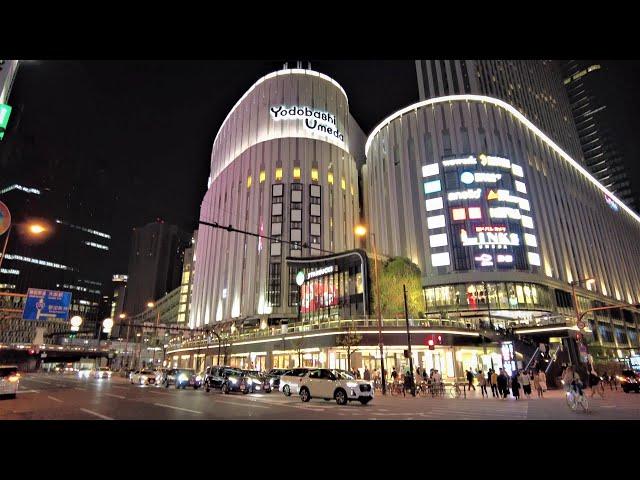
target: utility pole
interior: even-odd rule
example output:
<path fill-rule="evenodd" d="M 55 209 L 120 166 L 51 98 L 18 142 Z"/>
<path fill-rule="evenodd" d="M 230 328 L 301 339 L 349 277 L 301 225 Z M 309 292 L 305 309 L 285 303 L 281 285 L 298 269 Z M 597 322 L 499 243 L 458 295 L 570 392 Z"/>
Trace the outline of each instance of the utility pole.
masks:
<path fill-rule="evenodd" d="M 407 300 L 406 286 L 404 283 L 403 285 L 404 305 L 407 335 L 407 339 L 409 360 L 410 376 L 411 394 L 415 397 L 416 393 L 415 389 L 415 385 L 413 376 L 414 374 L 412 357 L 411 344 L 408 309 Z"/>

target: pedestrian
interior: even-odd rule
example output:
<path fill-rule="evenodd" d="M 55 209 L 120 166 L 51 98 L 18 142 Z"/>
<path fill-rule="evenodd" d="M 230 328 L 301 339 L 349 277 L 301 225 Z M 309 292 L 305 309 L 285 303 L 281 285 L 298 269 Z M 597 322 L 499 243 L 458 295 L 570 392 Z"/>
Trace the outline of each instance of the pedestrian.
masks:
<path fill-rule="evenodd" d="M 403 396 L 406 396 L 406 391 L 411 391 L 412 387 L 412 374 L 408 373 L 404 375 L 404 381 Z"/>
<path fill-rule="evenodd" d="M 595 393 L 599 393 L 602 399 L 604 399 L 603 392 L 604 394 L 604 387 L 601 382 L 600 378 L 593 368 L 589 374 L 590 385 L 592 393 L 591 394 L 591 398 L 594 398 Z"/>
<path fill-rule="evenodd" d="M 368 367 L 365 367 L 364 373 L 363 375 L 363 379 L 366 380 L 371 380 L 371 373 L 368 369 Z"/>
<path fill-rule="evenodd" d="M 544 399 L 543 393 L 547 391 L 546 375 L 544 371 L 543 370 L 539 370 L 538 374 L 540 389 L 539 396 Z"/>
<path fill-rule="evenodd" d="M 490 383 L 493 397 L 497 397 L 499 396 L 498 383 L 498 375 L 494 369 L 491 369 L 490 378 Z"/>
<path fill-rule="evenodd" d="M 487 389 L 486 386 L 487 380 L 482 371 L 480 370 L 479 369 L 477 376 L 478 382 L 481 389 L 481 393 L 483 398 L 486 396 L 488 397 Z"/>
<path fill-rule="evenodd" d="M 531 394 L 531 378 L 528 372 L 526 371 L 522 371 L 519 376 L 519 382 L 522 386 L 524 394 L 526 395 L 527 399 L 529 399 Z"/>
<path fill-rule="evenodd" d="M 515 371 L 514 372 L 511 379 L 511 385 L 512 395 L 517 399 L 515 400 L 519 400 L 520 394 L 520 385 L 518 379 L 518 373 L 519 372 Z"/>
<path fill-rule="evenodd" d="M 468 382 L 468 386 L 469 392 L 472 388 L 474 391 L 476 390 L 474 385 L 473 384 L 474 376 L 471 370 L 469 368 L 466 373 L 466 377 Z"/>
<path fill-rule="evenodd" d="M 508 378 L 504 369 L 500 367 L 499 372 L 500 372 L 497 378 L 497 382 L 499 394 L 502 396 L 502 399 L 506 399 L 508 394 Z"/>
<path fill-rule="evenodd" d="M 398 371 L 397 373 L 395 365 L 392 369 L 391 376 L 393 382 L 395 383 L 396 382 L 398 375 Z"/>
<path fill-rule="evenodd" d="M 426 370 L 426 369 L 423 368 L 422 372 L 423 380 L 426 381 L 427 381 L 428 377 Z"/>

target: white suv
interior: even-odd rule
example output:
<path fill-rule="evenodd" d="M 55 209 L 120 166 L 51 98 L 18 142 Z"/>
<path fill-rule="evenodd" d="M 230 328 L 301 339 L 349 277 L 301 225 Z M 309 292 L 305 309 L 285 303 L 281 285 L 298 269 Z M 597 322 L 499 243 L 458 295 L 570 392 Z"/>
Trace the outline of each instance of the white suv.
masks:
<path fill-rule="evenodd" d="M 299 385 L 302 379 L 309 371 L 315 369 L 309 368 L 295 368 L 288 371 L 280 377 L 279 390 L 282 391 L 285 396 L 289 396 L 293 393 L 295 394 L 299 393 Z"/>
<path fill-rule="evenodd" d="M 360 401 L 364 406 L 373 399 L 373 388 L 370 382 L 356 379 L 352 376 L 348 374 L 334 370 L 324 369 L 309 369 L 309 372 L 302 377 L 299 383 L 299 393 L 303 402 L 308 402 L 311 398 L 318 397 L 328 401 L 335 398 L 337 405 L 344 405 L 349 401 Z"/>

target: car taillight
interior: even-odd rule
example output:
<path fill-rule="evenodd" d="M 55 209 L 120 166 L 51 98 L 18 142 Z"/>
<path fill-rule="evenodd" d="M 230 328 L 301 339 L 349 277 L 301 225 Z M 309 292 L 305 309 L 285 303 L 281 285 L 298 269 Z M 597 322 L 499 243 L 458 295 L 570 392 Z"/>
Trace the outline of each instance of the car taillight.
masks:
<path fill-rule="evenodd" d="M 20 376 L 21 375 L 17 374 L 9 377 L 9 382 L 10 382 L 14 383 L 19 381 Z"/>

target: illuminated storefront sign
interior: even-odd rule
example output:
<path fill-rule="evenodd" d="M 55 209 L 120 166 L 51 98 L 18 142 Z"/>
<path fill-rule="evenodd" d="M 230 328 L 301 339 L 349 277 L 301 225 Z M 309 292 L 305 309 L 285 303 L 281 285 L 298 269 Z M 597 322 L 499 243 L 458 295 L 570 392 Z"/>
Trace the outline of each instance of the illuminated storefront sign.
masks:
<path fill-rule="evenodd" d="M 511 169 L 511 164 L 510 160 L 501 157 L 491 156 L 480 154 L 479 158 L 481 165 L 486 166 L 495 167 L 499 167 L 507 169 Z"/>
<path fill-rule="evenodd" d="M 310 107 L 290 106 L 281 105 L 279 106 L 270 108 L 271 116 L 277 121 L 287 119 L 300 120 L 304 120 L 304 125 L 307 129 L 323 135 L 334 137 L 344 143 L 344 136 L 338 129 L 335 116 L 323 111 L 311 109 Z"/>
<path fill-rule="evenodd" d="M 435 197 L 437 198 L 428 199 L 424 202 L 426 202 L 426 210 L 428 211 L 432 211 L 442 209 L 444 206 L 442 197 Z"/>
<path fill-rule="evenodd" d="M 451 159 L 442 161 L 442 165 L 445 167 L 453 167 L 467 165 L 476 165 L 477 161 L 474 156 L 470 156 L 465 158 Z"/>
<path fill-rule="evenodd" d="M 480 263 L 480 266 L 487 267 L 494 266 L 494 257 L 490 254 L 484 253 L 475 257 L 475 261 Z M 498 263 L 513 263 L 513 255 L 509 254 L 497 254 L 495 260 Z"/>
<path fill-rule="evenodd" d="M 502 174 L 497 173 L 485 172 L 477 172 L 473 173 L 468 171 L 466 171 L 461 174 L 460 178 L 461 182 L 465 184 L 480 183 L 495 183 L 502 178 Z"/>
<path fill-rule="evenodd" d="M 529 201 L 514 195 L 508 190 L 501 189 L 495 190 L 490 189 L 487 195 L 487 200 L 496 201 L 501 201 L 509 203 L 515 203 L 519 205 L 521 209 L 526 210 L 530 210 Z"/>
<path fill-rule="evenodd" d="M 332 273 L 337 270 L 337 266 L 333 265 L 333 266 L 324 267 L 324 268 L 308 272 L 306 276 L 307 281 L 308 280 L 325 275 Z"/>
<path fill-rule="evenodd" d="M 509 246 L 520 246 L 520 240 L 518 234 L 514 233 L 507 233 L 504 231 L 493 232 L 487 231 L 483 231 L 477 232 L 477 237 L 469 237 L 465 229 L 461 229 L 460 234 L 461 241 L 464 246 L 477 246 L 480 248 L 506 248 Z"/>
<path fill-rule="evenodd" d="M 470 189 L 462 191 L 449 192 L 447 197 L 449 202 L 456 201 L 473 199 L 474 200 L 480 199 L 482 193 L 481 189 Z"/>
<path fill-rule="evenodd" d="M 425 194 L 428 194 L 437 192 L 441 191 L 441 184 L 440 180 L 431 180 L 433 181 L 428 181 L 424 183 L 424 190 Z"/>
<path fill-rule="evenodd" d="M 520 177 L 523 177 L 524 175 L 523 168 L 515 164 L 513 164 L 512 163 L 511 168 L 513 175 Z"/>
<path fill-rule="evenodd" d="M 507 218 L 519 220 L 523 217 L 518 209 L 509 207 L 493 207 L 489 209 L 489 216 L 492 218 L 504 219 Z"/>
<path fill-rule="evenodd" d="M 11 106 L 4 104 L 0 104 L 0 140 L 2 140 L 8 123 L 12 108 Z"/>
<path fill-rule="evenodd" d="M 427 177 L 431 176 L 436 175 L 439 173 L 439 166 L 438 162 L 433 164 L 425 165 L 422 167 L 422 171 L 423 177 Z"/>

